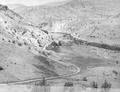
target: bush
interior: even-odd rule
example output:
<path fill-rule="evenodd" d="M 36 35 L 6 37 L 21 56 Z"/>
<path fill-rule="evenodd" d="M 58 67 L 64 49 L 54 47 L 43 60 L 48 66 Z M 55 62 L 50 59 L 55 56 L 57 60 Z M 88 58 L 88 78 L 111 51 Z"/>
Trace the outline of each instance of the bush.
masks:
<path fill-rule="evenodd" d="M 4 21 L 4 23 L 7 23 L 7 21 Z"/>
<path fill-rule="evenodd" d="M 17 44 L 20 46 L 22 46 L 22 44 L 20 43 Z"/>
<path fill-rule="evenodd" d="M 59 46 L 62 46 L 62 42 L 60 40 L 58 43 Z"/>
<path fill-rule="evenodd" d="M 0 66 L 0 71 L 3 70 L 4 70 L 2 66 Z"/>
<path fill-rule="evenodd" d="M 119 64 L 118 60 L 117 62 L 116 60 L 116 64 Z"/>
<path fill-rule="evenodd" d="M 107 89 L 111 88 L 111 84 L 109 83 L 105 80 L 105 81 L 101 87 L 102 88 Z"/>
<path fill-rule="evenodd" d="M 15 41 L 12 41 L 13 44 L 15 44 Z"/>
<path fill-rule="evenodd" d="M 115 70 L 111 71 L 117 76 L 118 74 L 119 73 Z"/>
<path fill-rule="evenodd" d="M 73 85 L 73 83 L 71 82 L 66 82 L 64 86 L 67 87 L 72 87 Z"/>
<path fill-rule="evenodd" d="M 98 84 L 97 83 L 93 81 L 92 86 L 91 84 L 92 88 L 98 88 Z"/>
<path fill-rule="evenodd" d="M 83 77 L 83 81 L 87 81 L 87 78 L 85 77 Z"/>
<path fill-rule="evenodd" d="M 27 42 L 24 42 L 24 45 L 27 45 Z"/>
<path fill-rule="evenodd" d="M 9 43 L 12 41 L 8 40 Z"/>
<path fill-rule="evenodd" d="M 31 50 L 31 47 L 28 47 L 29 50 Z"/>

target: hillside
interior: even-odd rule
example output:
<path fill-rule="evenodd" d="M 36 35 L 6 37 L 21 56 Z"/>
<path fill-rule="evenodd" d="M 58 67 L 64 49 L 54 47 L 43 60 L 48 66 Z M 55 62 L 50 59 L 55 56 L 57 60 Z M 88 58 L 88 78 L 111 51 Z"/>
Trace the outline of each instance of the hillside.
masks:
<path fill-rule="evenodd" d="M 12 10 L 18 9 L 19 8 L 26 7 L 26 6 L 19 4 L 7 4 L 8 8 Z"/>
<path fill-rule="evenodd" d="M 22 17 L 18 14 L 8 9 L 5 9 L 5 11 L 2 7 L 0 13 L 0 18 L 1 26 L 0 24 L 1 30 L 1 35 L 5 35 L 3 36 L 7 38 L 4 38 L 4 40 L 15 43 L 23 45 L 32 46 L 33 44 L 35 48 L 35 44 L 37 48 L 39 46 L 44 46 L 50 39 L 49 40 L 49 35 L 41 30 L 39 27 L 33 25 L 28 21 L 27 21 Z M 41 40 L 42 39 L 44 40 Z"/>
<path fill-rule="evenodd" d="M 68 0 L 68 1 L 52 5 L 32 6 L 17 6 L 17 8 L 13 8 L 9 9 L 7 6 L 1 5 L 0 6 L 0 57 L 1 78 L 0 82 L 13 81 L 17 81 L 22 84 L 26 83 L 34 85 L 36 83 L 42 82 L 34 80 L 34 78 L 38 78 L 45 77 L 49 78 L 52 77 L 57 77 L 56 79 L 47 80 L 49 86 L 57 86 L 62 85 L 62 87 L 68 86 L 69 82 L 72 82 L 73 87 L 83 88 L 81 86 L 82 84 L 84 88 L 93 88 L 97 85 L 96 90 L 102 87 L 104 82 L 110 83 L 110 88 L 119 88 L 120 86 L 120 39 L 120 29 L 119 31 L 120 23 L 120 9 L 119 11 L 120 1 L 118 0 L 103 0 L 97 1 L 99 0 Z M 63 76 L 59 78 L 58 76 Z M 59 90 L 61 92 L 65 92 L 63 91 Z"/>
<path fill-rule="evenodd" d="M 0 8 L 0 66 L 1 68 L 0 73 L 1 71 L 0 76 L 1 76 L 0 83 L 7 82 L 29 79 L 35 78 L 50 77 L 67 74 L 75 72 L 74 71 L 74 67 L 76 70 L 76 67 L 71 66 L 73 65 L 68 65 L 60 63 L 58 61 L 50 59 L 44 55 L 41 54 L 43 47 L 52 39 L 49 39 L 49 35 L 43 31 L 38 27 L 31 24 L 18 14 L 11 10 L 6 6 L 1 5 Z M 70 70 L 69 67 L 73 67 L 73 70 Z M 40 54 L 35 54 L 35 52 L 39 53 Z M 66 69 L 67 70 L 63 72 L 64 69 Z"/>
<path fill-rule="evenodd" d="M 119 15 L 120 11 L 119 10 L 119 4 L 120 4 L 119 0 L 115 0 L 114 4 L 112 1 L 113 0 L 102 0 L 99 2 L 96 0 L 90 0 L 92 1 L 87 0 L 81 1 L 83 0 L 71 0 L 68 2 L 64 3 L 60 5 L 52 6 L 38 6 L 22 8 L 16 9 L 15 12 L 16 12 L 26 19 L 30 21 L 35 25 L 39 26 L 42 30 L 46 30 L 47 32 L 59 32 L 69 34 L 76 39 L 90 42 L 97 43 L 102 45 L 107 44 L 105 45 L 116 46 L 118 49 L 120 44 L 119 37 L 120 37 L 119 30 L 120 23 L 119 18 L 120 18 Z M 56 39 L 56 36 L 52 33 L 53 38 L 55 37 Z M 111 54 L 108 52 L 107 52 L 107 53 Z"/>
<path fill-rule="evenodd" d="M 120 24 L 119 17 L 120 19 L 119 14 L 120 13 L 119 8 L 120 3 L 119 0 L 115 0 L 115 3 L 111 0 L 102 0 L 98 2 L 97 0 L 69 0 L 71 1 L 65 3 L 61 5 L 51 6 L 38 6 L 22 8 L 16 9 L 15 12 L 16 12 L 23 17 L 29 21 L 33 24 L 36 25 L 46 32 L 51 36 L 52 40 L 52 42 L 46 45 L 45 48 L 46 51 L 53 54 L 48 55 L 48 57 L 57 59 L 64 62 L 69 62 L 76 65 L 77 66 L 81 69 L 81 72 L 76 75 L 71 77 L 82 80 L 85 76 L 88 80 L 85 83 L 90 86 L 93 81 L 97 82 L 99 86 L 99 88 L 104 80 L 105 80 L 109 81 L 112 85 L 112 87 L 119 87 L 119 74 L 120 72 L 118 66 L 119 66 L 120 58 L 120 49 L 119 44 L 120 46 L 119 36 L 120 38 L 119 29 Z M 115 68 L 118 73 L 116 77 L 112 72 Z M 93 74 L 88 72 L 93 72 Z"/>

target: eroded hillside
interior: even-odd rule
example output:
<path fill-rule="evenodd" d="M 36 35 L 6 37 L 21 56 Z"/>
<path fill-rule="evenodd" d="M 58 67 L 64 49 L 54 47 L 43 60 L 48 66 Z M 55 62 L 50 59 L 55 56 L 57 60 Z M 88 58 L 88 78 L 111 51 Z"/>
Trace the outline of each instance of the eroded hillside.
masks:
<path fill-rule="evenodd" d="M 44 46 L 52 41 L 52 40 L 48 33 L 47 33 L 43 31 L 38 27 L 31 24 L 18 14 L 11 10 L 6 6 L 1 5 L 0 8 L 0 63 L 1 71 L 0 69 L 1 75 L 0 73 L 1 78 L 0 82 L 3 83 L 15 81 L 19 81 L 24 80 L 35 78 L 49 77 L 53 77 L 57 76 L 70 74 L 75 72 L 77 68 L 72 65 L 67 65 L 67 63 L 60 63 L 59 61 L 52 59 L 49 58 L 44 55 L 42 55 L 42 49 L 44 49 Z M 64 69 L 64 73 L 63 71 Z"/>
<path fill-rule="evenodd" d="M 56 39 L 56 38 L 58 35 L 59 33 L 60 35 L 63 33 L 69 34 L 76 39 L 86 41 L 89 43 L 90 42 L 94 42 L 91 44 L 95 44 L 93 43 L 97 44 L 93 46 L 97 47 L 96 46 L 104 49 L 107 51 L 104 51 L 97 49 L 97 53 L 101 56 L 100 52 L 101 53 L 104 53 L 108 58 L 109 56 L 109 54 L 114 53 L 114 51 L 112 51 L 109 49 L 110 51 L 110 52 L 105 49 L 107 48 L 112 48 L 110 49 L 116 48 L 114 49 L 118 48 L 119 50 L 119 36 L 120 38 L 119 29 L 120 22 L 119 19 L 119 14 L 120 12 L 118 8 L 120 3 L 119 0 L 115 0 L 114 4 L 112 1 L 113 0 L 107 0 L 103 1 L 101 0 L 99 3 L 95 0 L 90 1 L 88 0 L 83 0 L 85 1 L 79 0 L 70 0 L 70 1 L 65 3 L 61 5 L 51 6 L 39 6 L 20 8 L 15 10 L 16 12 L 28 20 L 35 25 L 36 25 L 46 32 L 47 32 L 52 35 L 52 37 Z M 119 58 L 120 57 L 116 54 L 116 56 L 118 56 L 116 59 L 117 61 Z M 96 45 L 100 44 L 100 46 L 98 46 Z M 116 49 L 115 51 L 115 54 L 116 53 Z M 18 10 L 22 9 L 21 10 L 21 11 Z M 57 38 L 58 40 L 59 38 L 59 37 Z M 57 32 L 57 36 L 56 35 Z"/>
<path fill-rule="evenodd" d="M 111 87 L 116 88 L 114 87 L 119 87 L 120 81 L 119 83 L 120 71 L 119 67 L 120 65 L 120 45 L 119 47 L 120 41 L 119 42 L 120 35 L 119 30 L 120 20 L 119 22 L 120 14 L 119 7 L 120 3 L 119 0 L 115 0 L 115 3 L 111 0 L 102 0 L 99 2 L 95 0 L 70 0 L 70 1 L 59 5 L 49 6 L 43 6 L 19 7 L 15 9 L 11 10 L 6 6 L 1 5 L 0 12 L 0 25 L 1 49 L 0 54 L 3 56 L 9 55 L 6 59 L 0 60 L 4 70 L 4 68 L 15 77 L 19 79 L 27 79 L 33 77 L 38 77 L 39 73 L 44 75 L 48 77 L 55 76 L 63 75 L 68 74 L 67 78 L 62 82 L 62 85 L 66 80 L 71 81 L 78 86 L 77 82 L 82 82 L 85 86 L 93 87 L 92 83 L 97 83 L 99 89 L 105 81 L 109 82 Z M 60 80 L 65 78 L 58 78 L 55 82 L 54 78 L 51 85 L 56 85 L 57 81 L 59 86 Z M 31 76 L 21 76 L 27 72 Z M 19 73 L 16 71 L 12 71 L 18 67 Z M 13 64 L 19 64 L 21 65 L 14 66 Z M 26 70 L 21 70 L 21 68 L 25 68 Z M 16 58 L 21 58 L 17 61 Z M 30 72 L 27 71 L 30 67 Z M 7 59 L 6 64 L 4 61 Z M 5 51 L 7 53 L 1 53 Z M 12 64 L 9 60 L 12 60 Z M 8 64 L 8 67 L 4 66 Z M 35 71 L 39 69 L 41 71 Z M 24 65 L 24 64 L 26 65 L 26 69 Z M 10 53 L 9 50 L 9 46 L 10 48 Z M 15 72 L 15 75 L 12 73 Z M 35 72 L 31 72 L 33 70 Z M 60 84 L 61 85 L 61 81 Z"/>

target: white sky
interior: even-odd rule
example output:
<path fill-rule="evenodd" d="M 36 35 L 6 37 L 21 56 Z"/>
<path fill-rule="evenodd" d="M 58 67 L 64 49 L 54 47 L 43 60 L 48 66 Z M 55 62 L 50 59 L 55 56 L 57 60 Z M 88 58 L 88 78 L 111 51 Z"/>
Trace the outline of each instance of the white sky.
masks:
<path fill-rule="evenodd" d="M 30 6 L 33 5 L 39 5 L 49 3 L 56 2 L 63 1 L 65 0 L 0 0 L 0 4 L 21 4 Z"/>

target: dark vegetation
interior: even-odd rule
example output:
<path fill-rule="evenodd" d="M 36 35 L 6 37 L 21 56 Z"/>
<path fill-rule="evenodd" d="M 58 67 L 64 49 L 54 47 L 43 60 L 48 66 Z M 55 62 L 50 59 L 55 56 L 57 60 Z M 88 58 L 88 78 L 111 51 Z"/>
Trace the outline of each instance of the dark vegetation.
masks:
<path fill-rule="evenodd" d="M 13 44 L 15 44 L 15 41 L 12 41 Z"/>
<path fill-rule="evenodd" d="M 46 86 L 47 84 L 44 76 L 42 80 L 43 81 L 39 81 L 35 82 L 35 86 Z"/>
<path fill-rule="evenodd" d="M 39 72 L 45 75 L 46 77 L 57 76 L 59 75 L 55 72 L 54 73 L 54 69 L 53 71 L 51 67 L 51 70 L 50 67 L 47 67 L 43 65 L 41 65 L 31 64 L 38 69 L 42 70 L 42 72 Z"/>
<path fill-rule="evenodd" d="M 8 40 L 9 43 L 12 41 Z"/>
<path fill-rule="evenodd" d="M 116 60 L 116 64 L 119 64 L 118 60 L 117 62 Z"/>
<path fill-rule="evenodd" d="M 7 23 L 7 21 L 4 21 L 4 23 Z"/>
<path fill-rule="evenodd" d="M 112 85 L 110 84 L 112 83 L 108 83 L 105 79 L 105 81 L 102 85 L 101 88 L 106 89 L 110 89 Z"/>
<path fill-rule="evenodd" d="M 0 10 L 8 10 L 8 6 L 0 4 Z"/>
<path fill-rule="evenodd" d="M 28 31 L 23 31 L 22 35 L 23 35 Z"/>
<path fill-rule="evenodd" d="M 45 78 L 44 76 L 41 81 L 37 81 L 34 83 L 36 87 L 37 86 L 49 86 L 49 84 L 48 84 L 46 79 Z"/>
<path fill-rule="evenodd" d="M 43 64 L 48 66 L 52 66 L 51 65 L 50 61 L 46 58 L 42 56 L 35 56 L 35 58 L 36 58 Z M 45 53 L 45 52 L 44 51 L 44 53 Z"/>
<path fill-rule="evenodd" d="M 31 50 L 31 47 L 28 47 L 29 50 Z"/>
<path fill-rule="evenodd" d="M 73 83 L 71 82 L 65 82 L 65 85 L 63 86 L 68 87 L 73 87 Z"/>
<path fill-rule="evenodd" d="M 74 39 L 71 35 L 70 38 L 75 44 L 82 45 L 87 45 L 96 47 L 110 50 L 119 51 L 120 51 L 120 47 L 112 45 L 105 44 L 103 43 L 90 42 L 84 41 L 86 40 L 80 40 L 75 38 Z M 56 50 L 57 47 L 62 46 L 62 42 L 59 41 L 59 43 L 53 42 L 45 49 L 49 50 Z M 69 34 L 68 33 L 68 35 L 69 35 Z"/>
<path fill-rule="evenodd" d="M 97 90 L 98 86 L 97 82 L 93 81 L 91 85 L 92 88 L 96 88 Z"/>
<path fill-rule="evenodd" d="M 74 43 L 79 44 L 83 44 L 92 46 L 105 49 L 117 51 L 120 51 L 120 47 L 116 46 L 108 45 L 109 44 L 104 44 L 93 42 L 89 42 L 82 40 L 74 39 Z"/>
<path fill-rule="evenodd" d="M 59 47 L 63 45 L 62 44 L 59 40 L 58 44 L 57 42 L 53 42 L 48 46 L 45 48 L 48 50 L 52 50 L 56 52 L 60 51 L 59 50 Z"/>
<path fill-rule="evenodd" d="M 83 81 L 87 81 L 87 78 L 85 77 L 83 77 Z"/>
<path fill-rule="evenodd" d="M 62 45 L 60 41 L 58 43 L 54 42 L 51 43 L 51 45 L 55 47 L 60 46 Z"/>
<path fill-rule="evenodd" d="M 115 70 L 111 71 L 117 76 L 118 74 L 119 73 Z"/>
<path fill-rule="evenodd" d="M 28 45 L 27 42 L 24 42 L 24 45 Z"/>
<path fill-rule="evenodd" d="M 43 30 L 42 28 L 42 31 L 46 33 L 47 35 L 48 33 L 48 31 L 47 30 Z"/>
<path fill-rule="evenodd" d="M 2 66 L 0 66 L 0 71 L 3 70 L 4 70 Z"/>
<path fill-rule="evenodd" d="M 3 38 L 2 40 L 4 41 L 6 39 Z"/>
<path fill-rule="evenodd" d="M 22 44 L 20 43 L 17 44 L 20 46 L 22 46 Z"/>
<path fill-rule="evenodd" d="M 93 42 L 90 42 L 86 44 L 92 46 L 93 46 L 106 49 L 111 50 L 120 51 L 120 47 L 108 45 L 106 44 L 102 44 Z"/>
<path fill-rule="evenodd" d="M 48 23 L 44 22 L 40 24 L 40 28 L 44 27 L 48 25 Z"/>
<path fill-rule="evenodd" d="M 40 50 L 40 54 L 41 53 L 46 56 L 48 56 L 52 54 L 44 51 L 41 52 Z"/>
<path fill-rule="evenodd" d="M 111 83 L 109 83 L 105 80 L 101 87 L 104 91 L 102 92 L 109 92 L 109 90 L 111 87 L 112 86 Z M 97 89 L 98 87 L 98 86 L 97 82 L 93 81 L 91 85 L 92 88 Z"/>

